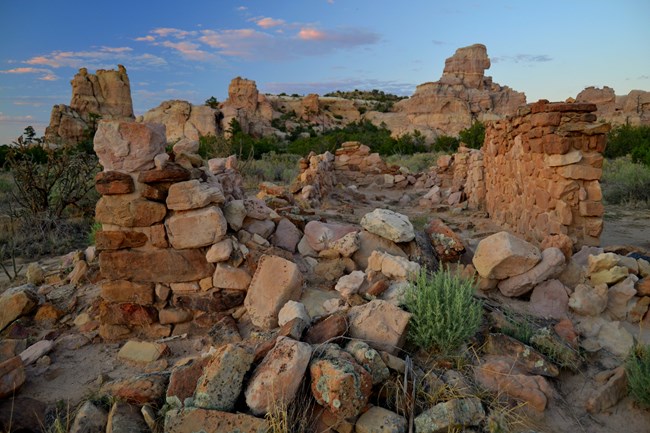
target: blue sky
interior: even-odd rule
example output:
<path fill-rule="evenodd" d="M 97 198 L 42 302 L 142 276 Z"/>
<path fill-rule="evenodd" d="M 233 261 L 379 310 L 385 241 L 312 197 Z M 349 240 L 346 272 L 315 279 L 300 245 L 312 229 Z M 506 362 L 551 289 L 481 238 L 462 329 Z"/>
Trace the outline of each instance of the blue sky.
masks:
<path fill-rule="evenodd" d="M 493 65 L 486 73 L 498 83 L 526 93 L 529 103 L 538 99 L 563 100 L 590 85 L 613 87 L 618 95 L 634 89 L 650 90 L 650 0 L 567 0 L 525 1 L 407 0 L 397 1 L 371 0 L 245 0 L 131 1 L 92 2 L 73 0 L 0 0 L 0 25 L 4 32 L 0 46 L 0 144 L 9 142 L 31 123 L 41 135 L 53 104 L 70 103 L 70 80 L 80 67 L 110 69 L 124 63 L 129 74 L 136 116 L 168 99 L 184 99 L 199 104 L 212 95 L 224 101 L 230 79 L 239 75 L 256 81 L 261 92 L 321 93 L 336 90 L 376 88 L 409 96 L 418 84 L 439 79 L 446 60 L 457 48 L 475 43 L 485 43 Z"/>

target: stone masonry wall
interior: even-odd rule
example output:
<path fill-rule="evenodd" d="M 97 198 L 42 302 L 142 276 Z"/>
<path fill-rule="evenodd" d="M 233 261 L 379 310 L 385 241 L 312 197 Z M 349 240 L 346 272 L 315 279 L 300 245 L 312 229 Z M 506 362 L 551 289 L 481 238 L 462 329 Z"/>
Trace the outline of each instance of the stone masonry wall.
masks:
<path fill-rule="evenodd" d="M 602 172 L 603 156 L 609 124 L 596 122 L 595 105 L 578 103 L 551 103 L 543 100 L 520 108 L 517 115 L 488 124 L 483 151 L 483 159 L 485 182 L 485 209 L 494 221 L 531 241 L 542 242 L 548 235 L 567 235 L 576 249 L 583 245 L 598 245 L 603 226 L 602 218 L 604 210 L 601 200 L 602 196 L 599 180 Z"/>
<path fill-rule="evenodd" d="M 114 121 L 101 121 L 95 137 L 94 148 L 104 169 L 96 178 L 96 187 L 102 195 L 96 206 L 96 220 L 103 225 L 96 238 L 101 273 L 104 279 L 101 284 L 100 333 L 103 338 L 111 340 L 140 335 L 150 338 L 159 338 L 186 331 L 188 325 L 243 304 L 259 258 L 247 260 L 250 252 L 260 246 L 269 246 L 270 235 L 276 231 L 275 222 L 270 218 L 271 210 L 261 200 L 244 198 L 235 158 L 210 159 L 207 168 L 198 155 L 198 142 L 185 139 L 175 144 L 172 152 L 166 153 L 165 129 L 163 125 Z M 281 226 L 292 226 L 291 222 L 278 220 Z"/>

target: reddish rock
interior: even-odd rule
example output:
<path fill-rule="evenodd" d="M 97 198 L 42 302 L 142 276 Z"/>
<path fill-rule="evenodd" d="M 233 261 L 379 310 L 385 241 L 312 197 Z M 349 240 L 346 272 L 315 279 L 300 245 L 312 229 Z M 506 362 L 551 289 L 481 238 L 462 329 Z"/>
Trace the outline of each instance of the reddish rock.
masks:
<path fill-rule="evenodd" d="M 327 342 L 336 342 L 341 337 L 345 336 L 348 328 L 347 318 L 345 314 L 333 314 L 313 325 L 307 330 L 304 337 L 304 341 L 314 345 L 321 344 Z"/>
<path fill-rule="evenodd" d="M 208 410 L 197 408 L 187 408 L 180 411 L 173 411 L 167 412 L 165 419 L 164 431 L 167 433 L 193 433 L 197 432 L 212 433 L 267 433 L 269 430 L 267 420 L 240 413 L 235 414 L 216 410 Z"/>
<path fill-rule="evenodd" d="M 493 355 L 510 357 L 514 365 L 519 369 L 531 374 L 552 377 L 557 377 L 559 373 L 558 368 L 547 360 L 544 356 L 531 347 L 513 338 L 503 334 L 493 333 L 488 336 L 485 347 L 486 353 Z"/>
<path fill-rule="evenodd" d="M 16 391 L 22 386 L 26 378 L 24 365 L 20 356 L 16 356 L 0 363 L 0 399 L 13 396 Z"/>
<path fill-rule="evenodd" d="M 131 403 L 141 405 L 148 403 L 155 403 L 161 400 L 165 394 L 169 378 L 168 374 L 160 373 L 155 373 L 151 374 L 144 374 L 110 382 L 102 386 L 101 392 Z"/>
<path fill-rule="evenodd" d="M 442 262 L 457 262 L 465 251 L 464 245 L 460 237 L 441 220 L 436 217 L 425 226 L 425 231 L 427 234 L 437 256 Z"/>
<path fill-rule="evenodd" d="M 151 324 L 157 321 L 157 310 L 154 308 L 131 303 L 117 303 L 101 302 L 99 309 L 99 318 L 102 323 L 112 325 L 142 325 Z"/>
<path fill-rule="evenodd" d="M 576 350 L 578 346 L 578 334 L 573 325 L 572 320 L 566 318 L 559 321 L 554 327 L 555 332 L 568 344 Z"/>
<path fill-rule="evenodd" d="M 530 302 L 531 312 L 541 317 L 560 319 L 566 318 L 568 314 L 568 303 L 569 299 L 566 287 L 558 280 L 549 280 L 536 286 L 531 295 Z"/>
<path fill-rule="evenodd" d="M 96 232 L 95 237 L 95 243 L 97 250 L 114 250 L 130 248 L 136 248 L 145 245 L 148 239 L 144 233 L 131 231 L 102 231 L 104 230 Z"/>
<path fill-rule="evenodd" d="M 145 183 L 180 182 L 189 180 L 191 177 L 191 172 L 185 168 L 175 163 L 168 163 L 161 169 L 155 169 L 141 172 L 138 177 L 138 182 Z"/>
<path fill-rule="evenodd" d="M 186 399 L 192 397 L 198 381 L 202 375 L 204 367 L 210 359 L 210 357 L 200 357 L 194 359 L 183 365 L 172 369 L 166 393 L 166 401 L 172 408 L 179 408 L 184 406 Z"/>
<path fill-rule="evenodd" d="M 33 319 L 42 326 L 46 326 L 49 327 L 54 326 L 57 322 L 65 313 L 54 305 L 48 303 L 39 307 Z"/>
<path fill-rule="evenodd" d="M 221 186 L 218 182 L 201 182 L 196 179 L 175 183 L 170 186 L 166 202 L 168 208 L 172 210 L 178 211 L 196 209 L 202 208 L 212 203 L 217 204 L 223 203 L 225 199 Z"/>
<path fill-rule="evenodd" d="M 482 239 L 479 243 L 472 261 L 476 269 L 481 277 L 492 279 L 503 279 L 524 273 L 533 268 L 542 259 L 541 254 L 537 248 L 529 243 L 507 232 L 500 232 Z"/>
<path fill-rule="evenodd" d="M 327 344 L 318 348 L 309 366 L 311 378 L 311 390 L 317 402 L 328 410 L 339 419 L 354 417 L 360 414 L 368 402 L 372 389 L 372 379 L 369 373 L 355 361 L 351 355 L 341 350 L 337 345 Z"/>
<path fill-rule="evenodd" d="M 635 285 L 635 289 L 637 290 L 637 294 L 640 296 L 650 296 L 650 277 L 645 277 L 645 278 L 638 280 Z"/>
<path fill-rule="evenodd" d="M 95 177 L 95 186 L 98 192 L 102 195 L 107 195 L 128 194 L 134 192 L 135 188 L 133 180 L 131 176 L 125 173 L 114 171 L 105 171 L 98 173 Z"/>
<path fill-rule="evenodd" d="M 133 303 L 143 305 L 152 305 L 154 301 L 154 283 L 145 283 L 133 282 L 125 280 L 107 280 L 102 283 L 100 292 L 102 297 L 105 301 L 116 303 Z"/>
<path fill-rule="evenodd" d="M 181 250 L 165 249 L 158 249 L 149 251 L 126 250 L 112 251 L 104 251 L 99 255 L 100 268 L 104 276 L 109 276 L 113 279 L 118 279 L 165 283 L 191 281 L 196 281 L 211 276 L 214 272 L 214 266 L 206 261 L 204 253 L 196 249 Z"/>
<path fill-rule="evenodd" d="M 176 307 L 207 312 L 220 312 L 225 311 L 237 306 L 241 305 L 247 292 L 234 289 L 227 289 L 221 290 L 217 289 L 202 293 L 175 293 L 172 298 L 171 304 Z"/>
<path fill-rule="evenodd" d="M 151 185 L 147 184 L 143 184 L 142 190 L 140 193 L 141 197 L 150 200 L 158 202 L 165 202 L 168 194 L 169 185 L 163 184 L 153 184 Z"/>
<path fill-rule="evenodd" d="M 541 376 L 530 376 L 519 373 L 512 365 L 509 361 L 502 358 L 490 356 L 485 358 L 480 366 L 476 367 L 474 371 L 475 378 L 480 385 L 491 391 L 504 394 L 513 398 L 526 402 L 528 406 L 539 412 L 543 412 L 547 405 L 549 400 L 553 395 L 553 390 L 546 380 Z"/>

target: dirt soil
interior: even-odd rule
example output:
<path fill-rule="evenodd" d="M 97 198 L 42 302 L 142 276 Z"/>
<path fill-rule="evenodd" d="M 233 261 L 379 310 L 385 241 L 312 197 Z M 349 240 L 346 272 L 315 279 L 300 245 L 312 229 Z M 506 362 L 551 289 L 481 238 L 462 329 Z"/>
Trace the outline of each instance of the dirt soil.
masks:
<path fill-rule="evenodd" d="M 85 337 L 77 331 L 71 322 L 99 296 L 96 284 L 88 284 L 78 290 L 78 305 L 76 312 L 61 319 L 56 333 L 66 337 L 49 354 L 50 364 L 40 362 L 27 368 L 27 380 L 20 392 L 21 396 L 30 397 L 52 404 L 61 400 L 69 402 L 72 407 L 89 396 L 97 393 L 101 384 L 110 379 L 118 379 L 149 371 L 145 366 L 128 365 L 116 359 L 121 343 L 105 343 L 92 332 Z M 543 415 L 537 415 L 513 408 L 512 414 L 518 414 L 521 423 L 515 426 L 515 431 L 560 432 L 609 433 L 624 431 L 628 433 L 646 433 L 650 431 L 650 410 L 641 410 L 628 397 L 604 414 L 590 415 L 583 409 L 586 398 L 595 385 L 592 378 L 595 373 L 618 366 L 618 362 L 602 354 L 591 355 L 585 367 L 577 373 L 563 372 L 560 377 L 551 381 L 558 394 Z M 355 190 L 344 188 L 336 190 L 319 212 L 329 220 L 345 221 L 357 224 L 364 214 L 378 207 L 391 209 L 408 215 L 416 228 L 421 229 L 430 216 L 439 216 L 466 239 L 470 249 L 474 249 L 480 239 L 499 230 L 483 213 L 440 209 L 435 212 L 417 207 L 419 195 L 409 192 L 409 200 L 404 191 L 376 189 Z M 607 211 L 605 230 L 602 237 L 603 245 L 629 244 L 650 249 L 650 211 L 629 211 L 618 208 Z M 201 353 L 205 347 L 204 337 L 197 335 L 167 341 L 171 353 L 164 359 L 168 366 L 183 358 Z M 35 341 L 53 333 L 52 329 L 39 329 L 28 319 L 21 319 L 12 331 L 18 338 L 22 334 Z M 517 311 L 526 312 L 527 302 L 490 294 L 491 298 Z M 631 325 L 630 330 L 639 340 L 650 343 L 650 329 Z M 61 257 L 40 261 L 50 273 L 56 272 L 62 261 Z M 7 286 L 6 276 L 1 275 L 0 284 Z"/>

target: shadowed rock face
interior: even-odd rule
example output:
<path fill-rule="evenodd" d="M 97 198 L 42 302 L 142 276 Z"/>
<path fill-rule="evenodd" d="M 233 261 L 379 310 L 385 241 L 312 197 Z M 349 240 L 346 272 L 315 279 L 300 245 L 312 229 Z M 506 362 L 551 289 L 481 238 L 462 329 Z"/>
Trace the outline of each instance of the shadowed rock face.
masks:
<path fill-rule="evenodd" d="M 81 68 L 71 81 L 72 91 L 72 98 L 69 106 L 62 104 L 54 106 L 51 113 L 50 122 L 45 132 L 46 139 L 53 142 L 60 141 L 67 144 L 76 144 L 88 138 L 87 131 L 95 127 L 98 119 L 133 120 L 134 118 L 129 79 L 124 66 L 118 64 L 118 70 L 99 70 L 94 74 L 89 74 L 86 68 Z"/>

